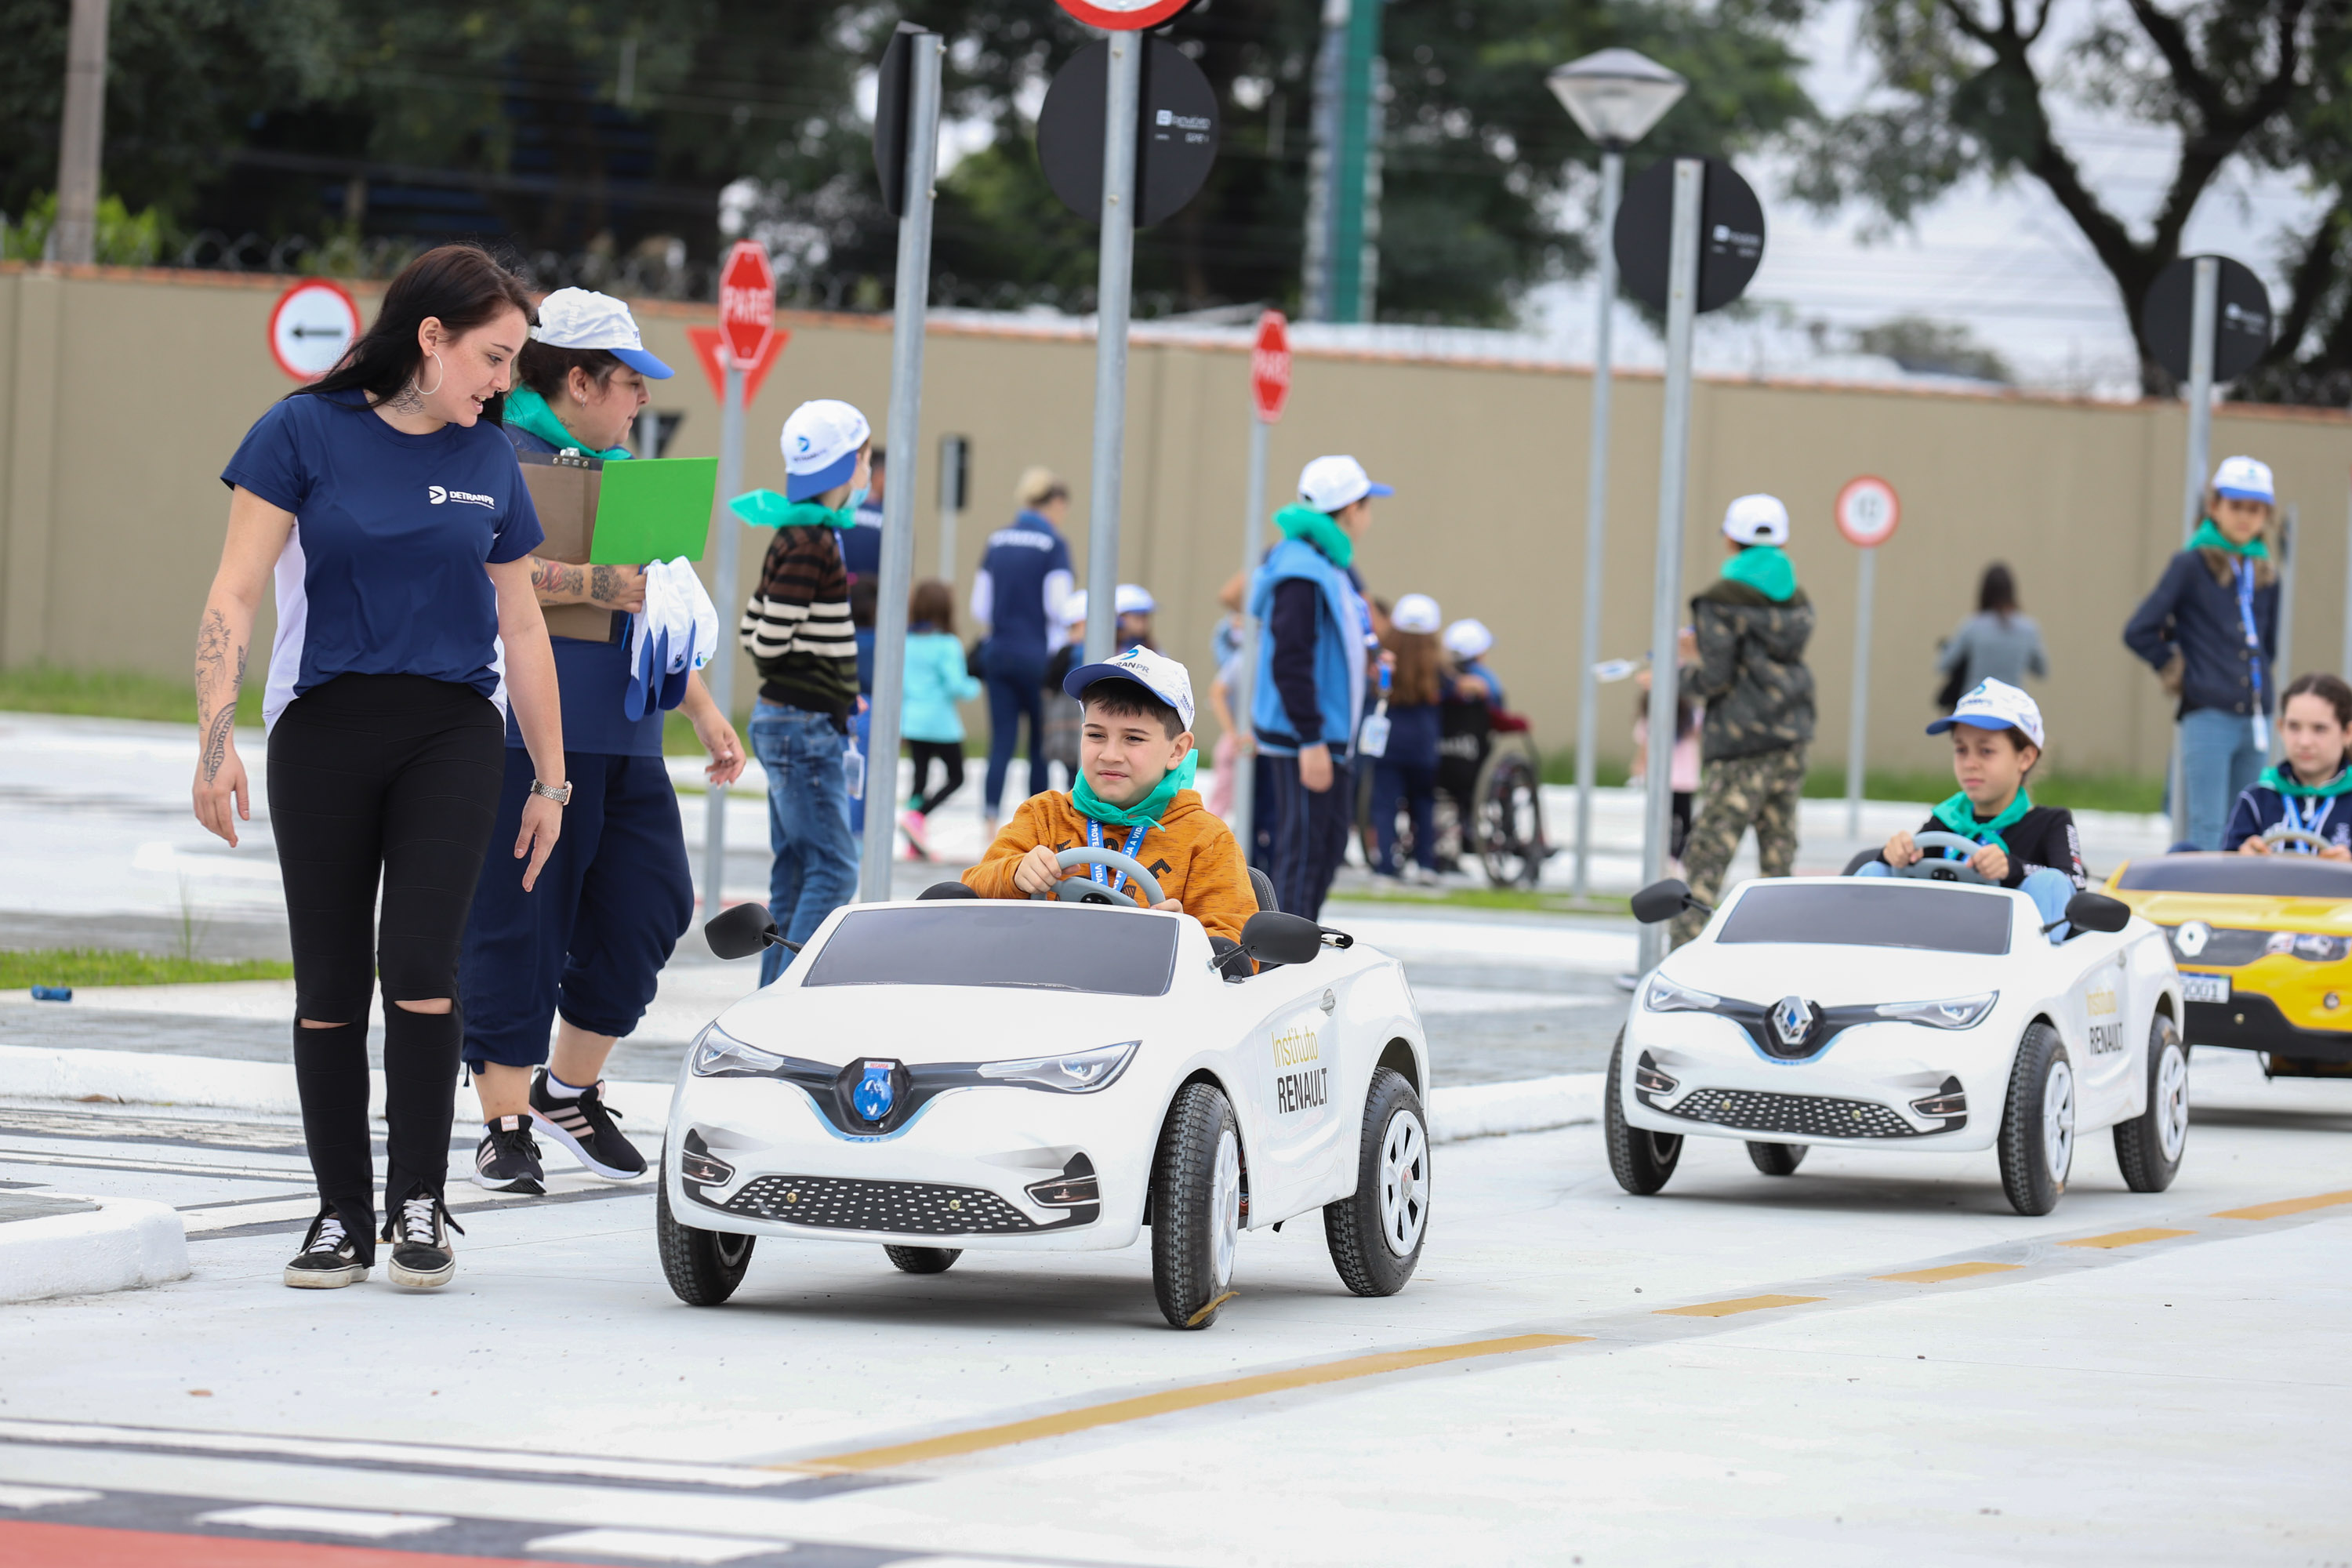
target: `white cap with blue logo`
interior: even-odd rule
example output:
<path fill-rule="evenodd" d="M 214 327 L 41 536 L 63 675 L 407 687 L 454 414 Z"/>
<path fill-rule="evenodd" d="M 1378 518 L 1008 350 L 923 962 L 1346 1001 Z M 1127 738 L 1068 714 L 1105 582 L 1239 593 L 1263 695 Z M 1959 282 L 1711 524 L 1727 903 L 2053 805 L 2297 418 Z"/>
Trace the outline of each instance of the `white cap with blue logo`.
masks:
<path fill-rule="evenodd" d="M 1176 710 L 1185 731 L 1193 729 L 1195 708 L 1188 670 L 1183 664 L 1140 645 L 1132 647 L 1105 661 L 1074 668 L 1064 679 L 1063 689 L 1068 697 L 1082 700 L 1087 688 L 1104 679 L 1126 679 L 1140 685 Z"/>
<path fill-rule="evenodd" d="M 605 351 L 639 374 L 653 379 L 669 379 L 675 373 L 667 363 L 644 348 L 640 330 L 625 302 L 600 292 L 572 287 L 556 289 L 544 297 L 538 306 L 538 321 L 530 334 L 533 340 L 556 348 Z"/>
<path fill-rule="evenodd" d="M 1335 455 L 1314 458 L 1302 468 L 1297 489 L 1303 503 L 1315 511 L 1332 514 L 1368 496 L 1384 497 L 1395 494 L 1391 486 L 1372 480 L 1360 462 L 1351 456 Z"/>
<path fill-rule="evenodd" d="M 844 401 L 819 398 L 801 405 L 784 421 L 779 439 L 787 471 L 786 500 L 795 501 L 820 495 L 849 481 L 856 470 L 856 456 L 871 437 L 870 426 L 861 412 Z"/>
<path fill-rule="evenodd" d="M 2232 456 L 2224 459 L 2216 468 L 2212 483 L 2217 496 L 2275 504 L 2273 471 L 2268 465 L 2247 456 Z"/>
<path fill-rule="evenodd" d="M 2036 701 L 2022 689 L 1995 679 L 1987 679 L 1962 697 L 1952 714 L 1929 723 L 1926 731 L 1931 735 L 1942 733 L 1960 724 L 1982 730 L 2015 729 L 2040 750 L 2045 744 L 2042 720 Z"/>

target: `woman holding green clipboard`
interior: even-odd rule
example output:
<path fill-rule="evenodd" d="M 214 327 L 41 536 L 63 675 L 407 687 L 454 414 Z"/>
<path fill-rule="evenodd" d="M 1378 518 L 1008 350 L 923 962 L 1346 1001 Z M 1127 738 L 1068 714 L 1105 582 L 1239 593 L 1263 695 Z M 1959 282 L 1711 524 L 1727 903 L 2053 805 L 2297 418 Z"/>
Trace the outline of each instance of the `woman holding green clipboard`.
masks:
<path fill-rule="evenodd" d="M 603 1066 L 616 1040 L 633 1031 L 656 992 L 658 975 L 693 916 L 693 890 L 676 795 L 663 759 L 661 711 L 630 721 L 622 705 L 629 677 L 627 641 L 551 637 L 565 721 L 566 762 L 573 790 L 564 837 L 532 891 L 523 890 L 517 866 L 492 856 L 477 887 L 460 963 L 465 1047 L 486 1126 L 477 1153 L 476 1183 L 493 1191 L 544 1191 L 534 1123 L 602 1178 L 625 1181 L 644 1174 L 646 1161 L 614 1125 L 600 1094 Z M 583 451 L 612 462 L 631 458 L 622 444 L 647 398 L 646 379 L 667 379 L 673 371 L 646 350 L 625 304 L 599 293 L 566 288 L 547 295 L 502 412 L 508 436 L 520 452 Z M 570 564 L 535 558 L 533 580 L 541 605 L 586 604 L 619 613 L 643 607 L 646 573 L 640 566 Z M 730 783 L 745 766 L 740 739 L 694 673 L 680 708 L 710 755 L 709 778 Z M 500 822 L 517 817 L 533 772 L 510 727 Z"/>

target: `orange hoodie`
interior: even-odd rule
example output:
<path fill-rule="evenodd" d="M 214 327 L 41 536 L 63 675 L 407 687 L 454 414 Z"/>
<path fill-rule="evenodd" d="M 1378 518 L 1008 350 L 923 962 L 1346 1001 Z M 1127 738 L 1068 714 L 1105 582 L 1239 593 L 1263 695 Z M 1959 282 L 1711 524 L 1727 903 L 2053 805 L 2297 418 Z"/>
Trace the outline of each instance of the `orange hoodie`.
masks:
<path fill-rule="evenodd" d="M 1259 909 L 1238 842 L 1222 819 L 1207 811 L 1198 792 L 1185 789 L 1179 792 L 1133 854 L 1157 879 L 1165 897 L 1174 899 L 1211 933 L 1238 942 L 1244 922 Z M 1088 844 L 1087 824 L 1066 792 L 1045 792 L 1024 801 L 978 864 L 963 873 L 962 881 L 985 898 L 1025 898 L 1013 880 L 1015 865 L 1030 848 L 1042 844 L 1057 851 Z M 1123 848 L 1129 829 L 1108 827 L 1104 834 L 1106 847 Z"/>

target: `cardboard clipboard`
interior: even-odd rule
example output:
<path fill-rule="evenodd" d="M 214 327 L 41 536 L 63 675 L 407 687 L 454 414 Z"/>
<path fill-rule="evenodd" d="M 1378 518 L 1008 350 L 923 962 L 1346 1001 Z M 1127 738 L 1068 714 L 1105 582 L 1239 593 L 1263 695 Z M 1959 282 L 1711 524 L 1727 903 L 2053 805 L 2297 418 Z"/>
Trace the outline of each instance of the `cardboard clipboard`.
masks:
<path fill-rule="evenodd" d="M 551 454 L 518 451 L 518 460 L 546 539 L 537 553 L 565 564 L 643 564 L 656 559 L 702 558 L 716 490 L 716 458 L 643 459 L 610 464 L 595 457 L 572 451 Z M 625 615 L 591 605 L 546 606 L 543 613 L 551 635 L 600 642 L 618 641 L 625 634 Z"/>

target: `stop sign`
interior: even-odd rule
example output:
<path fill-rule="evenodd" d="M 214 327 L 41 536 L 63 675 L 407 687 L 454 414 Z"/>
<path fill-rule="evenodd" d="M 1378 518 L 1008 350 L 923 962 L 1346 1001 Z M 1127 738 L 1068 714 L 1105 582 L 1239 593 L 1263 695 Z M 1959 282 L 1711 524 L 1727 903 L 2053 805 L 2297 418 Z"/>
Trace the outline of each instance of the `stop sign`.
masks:
<path fill-rule="evenodd" d="M 1251 353 L 1251 389 L 1258 417 L 1268 424 L 1278 421 L 1285 408 L 1291 381 L 1291 356 L 1285 317 L 1279 311 L 1269 310 L 1261 314 Z"/>
<path fill-rule="evenodd" d="M 730 357 L 738 366 L 756 365 L 761 360 L 773 330 L 775 280 L 770 258 L 762 243 L 746 239 L 732 246 L 722 266 L 719 279 L 720 334 Z"/>

